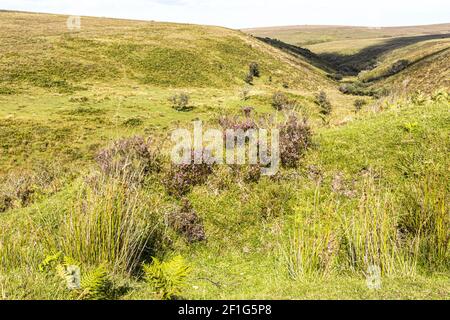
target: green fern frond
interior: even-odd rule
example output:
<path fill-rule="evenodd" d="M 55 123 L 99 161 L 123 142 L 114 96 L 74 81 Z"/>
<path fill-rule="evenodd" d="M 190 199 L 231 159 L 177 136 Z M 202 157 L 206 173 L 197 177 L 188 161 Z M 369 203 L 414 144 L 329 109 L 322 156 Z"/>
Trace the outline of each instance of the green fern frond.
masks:
<path fill-rule="evenodd" d="M 55 269 L 60 261 L 62 257 L 62 253 L 60 252 L 57 253 L 52 255 L 48 255 L 39 265 L 39 270 L 42 272 L 48 273 L 49 272 L 55 270 Z"/>
<path fill-rule="evenodd" d="M 190 272 L 190 268 L 187 264 L 182 256 L 176 256 L 169 261 L 163 262 L 154 257 L 151 265 L 144 264 L 143 268 L 145 273 L 145 278 L 146 282 L 153 286 L 157 293 L 161 295 L 162 299 L 169 300 L 180 293 L 186 279 Z"/>
<path fill-rule="evenodd" d="M 109 298 L 111 290 L 112 284 L 107 270 L 103 264 L 95 269 L 83 275 L 81 281 L 81 286 L 82 292 L 80 296 L 81 299 L 94 300 L 105 300 Z"/>

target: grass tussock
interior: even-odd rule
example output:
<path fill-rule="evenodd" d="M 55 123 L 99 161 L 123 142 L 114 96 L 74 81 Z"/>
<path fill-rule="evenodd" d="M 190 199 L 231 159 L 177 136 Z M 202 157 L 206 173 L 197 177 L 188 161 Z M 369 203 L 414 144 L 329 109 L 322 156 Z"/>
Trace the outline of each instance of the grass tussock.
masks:
<path fill-rule="evenodd" d="M 100 180 L 95 188 L 88 185 L 84 186 L 61 228 L 61 237 L 57 241 L 57 248 L 65 254 L 86 265 L 99 265 L 103 263 L 109 264 L 112 270 L 123 272 L 133 272 L 144 260 L 149 255 L 157 251 L 162 242 L 164 227 L 163 214 L 158 207 L 158 200 L 139 191 L 130 190 L 121 182 L 105 178 Z"/>

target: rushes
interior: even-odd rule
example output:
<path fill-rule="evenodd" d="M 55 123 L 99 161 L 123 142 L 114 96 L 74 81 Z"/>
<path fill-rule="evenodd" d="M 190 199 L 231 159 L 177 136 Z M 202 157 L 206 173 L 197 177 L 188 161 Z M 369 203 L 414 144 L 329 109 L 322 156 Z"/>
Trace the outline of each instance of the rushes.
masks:
<path fill-rule="evenodd" d="M 144 253 L 152 250 L 160 234 L 157 230 L 160 226 L 159 215 L 155 207 L 151 208 L 152 204 L 150 198 L 137 191 L 130 192 L 123 184 L 113 180 L 104 180 L 97 191 L 88 186 L 84 187 L 80 196 L 61 229 L 62 235 L 59 241 L 60 250 L 70 257 L 88 265 L 98 265 L 108 262 L 112 265 L 113 270 L 132 272 L 140 264 Z"/>
<path fill-rule="evenodd" d="M 289 236 L 288 245 L 282 249 L 282 257 L 287 266 L 290 277 L 294 279 L 300 279 L 312 277 L 316 278 L 329 275 L 332 271 L 334 266 L 335 253 L 335 244 L 333 232 L 330 228 L 320 226 L 319 224 L 310 225 L 306 224 L 302 224 L 297 226 L 295 231 Z"/>
<path fill-rule="evenodd" d="M 342 203 L 337 195 L 327 199 L 315 200 L 313 209 L 299 214 L 295 228 L 281 244 L 281 254 L 290 276 L 295 279 L 301 279 L 311 277 L 324 277 L 334 274 L 345 272 L 355 273 L 363 275 L 373 266 L 381 269 L 383 276 L 414 276 L 417 272 L 418 261 L 423 258 L 418 250 L 423 240 L 416 237 L 406 240 L 401 238 L 399 227 L 402 208 L 398 206 L 396 195 L 381 186 L 369 176 L 362 183 L 360 187 L 360 196 L 356 203 Z"/>
<path fill-rule="evenodd" d="M 369 178 L 363 182 L 363 189 L 358 202 L 358 210 L 354 212 L 349 211 L 344 213 L 341 221 L 342 239 L 341 237 L 343 252 L 342 251 L 343 264 L 351 271 L 364 272 L 372 266 L 380 267 L 384 275 L 390 275 L 410 273 L 413 267 L 409 263 L 406 250 L 398 240 L 398 226 L 399 212 L 392 195 L 385 191 L 377 191 L 384 189 L 371 178 Z"/>
<path fill-rule="evenodd" d="M 449 268 L 450 260 L 450 214 L 447 206 L 448 200 L 448 187 L 446 182 L 439 173 L 429 173 L 417 180 L 409 183 L 404 187 L 409 191 L 402 196 L 401 203 L 406 209 L 401 218 L 400 222 L 400 226 L 403 238 L 410 239 L 414 239 L 417 244 L 417 249 L 423 265 L 436 269 Z"/>

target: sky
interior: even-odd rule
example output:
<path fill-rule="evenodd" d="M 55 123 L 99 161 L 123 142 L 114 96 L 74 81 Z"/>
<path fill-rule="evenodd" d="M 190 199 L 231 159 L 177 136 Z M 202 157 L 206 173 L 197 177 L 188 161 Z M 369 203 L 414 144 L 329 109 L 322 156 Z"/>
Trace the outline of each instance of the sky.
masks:
<path fill-rule="evenodd" d="M 384 26 L 396 26 L 417 25 L 441 23 L 450 23 L 450 0 L 444 0 L 348 0 L 217 0 L 0 0 L 0 9 L 91 16 L 120 18 L 218 25 L 233 28 L 239 28 L 273 26 L 301 25 L 305 24 L 371 26 L 375 27 Z"/>

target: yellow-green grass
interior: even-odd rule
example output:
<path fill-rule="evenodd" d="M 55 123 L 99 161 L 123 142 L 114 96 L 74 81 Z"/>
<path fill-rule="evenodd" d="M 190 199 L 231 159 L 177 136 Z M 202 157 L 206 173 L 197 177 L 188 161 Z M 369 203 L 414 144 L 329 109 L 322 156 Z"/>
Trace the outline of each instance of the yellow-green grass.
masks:
<path fill-rule="evenodd" d="M 321 72 L 302 61 L 290 59 L 287 55 L 240 32 L 224 28 L 164 23 L 142 22 L 82 17 L 80 31 L 70 32 L 66 26 L 67 16 L 1 12 L 2 24 L 1 38 L 2 42 L 0 66 L 2 85 L 7 86 L 9 82 L 14 86 L 22 83 L 39 87 L 54 88 L 60 91 L 77 91 L 100 82 L 107 83 L 126 81 L 128 85 L 134 83 L 155 85 L 161 87 L 204 87 L 227 88 L 242 85 L 250 62 L 257 61 L 260 65 L 262 73 L 262 82 L 267 82 L 270 76 L 273 84 L 287 82 L 294 83 L 298 87 L 310 89 L 315 85 L 326 85 L 327 81 L 322 76 Z"/>
<path fill-rule="evenodd" d="M 389 61 L 393 61 L 401 56 L 390 57 L 377 68 L 367 73 L 361 74 L 361 79 L 369 79 L 372 77 L 380 77 L 383 79 L 374 83 L 374 87 L 384 87 L 389 88 L 392 93 L 405 96 L 409 93 L 413 93 L 419 91 L 429 93 L 434 91 L 436 87 L 440 87 L 450 89 L 450 69 L 449 65 L 450 59 L 450 42 L 436 44 L 434 47 L 433 43 L 429 44 L 433 51 L 427 51 L 424 47 L 424 51 L 412 51 L 409 55 L 405 55 L 406 59 L 412 63 L 406 69 L 392 76 L 383 78 L 384 73 L 389 68 L 388 65 L 392 66 Z"/>
<path fill-rule="evenodd" d="M 400 60 L 407 60 L 411 64 L 415 63 L 421 60 L 431 57 L 432 55 L 440 53 L 450 48 L 450 39 L 442 39 L 437 40 L 431 40 L 418 43 L 398 49 L 381 56 L 379 60 L 380 62 L 376 68 L 360 75 L 360 80 L 365 81 L 369 81 L 383 76 L 388 73 L 388 69 L 396 62 Z"/>
<path fill-rule="evenodd" d="M 382 39 L 411 36 L 446 33 L 450 32 L 450 24 L 438 24 L 436 25 L 413 26 L 405 27 L 385 27 L 381 28 L 375 27 L 330 26 L 298 26 L 276 27 L 246 29 L 242 30 L 255 36 L 275 38 L 288 43 L 300 46 L 307 47 L 316 52 L 336 52 L 336 49 L 348 50 L 349 41 L 352 41 L 351 47 L 362 47 L 370 43 L 378 42 Z M 334 47 L 326 44 L 334 41 Z M 359 40 L 361 40 L 361 45 L 359 45 Z"/>
<path fill-rule="evenodd" d="M 356 115 L 353 104 L 357 97 L 340 94 L 336 83 L 327 79 L 324 73 L 302 59 L 290 56 L 240 32 L 222 28 L 106 19 L 82 18 L 82 30 L 76 34 L 66 31 L 64 16 L 1 12 L 2 40 L 0 99 L 0 178 L 10 176 L 18 181 L 29 173 L 49 175 L 54 181 L 42 191 L 40 179 L 30 188 L 35 191 L 30 201 L 17 203 L 0 214 L 0 299 L 73 299 L 64 282 L 56 274 L 40 272 L 39 266 L 43 259 L 59 250 L 79 260 L 82 272 L 104 261 L 116 286 L 126 288 L 119 299 L 157 299 L 154 290 L 130 269 L 139 268 L 133 245 L 148 227 L 154 227 L 164 248 L 153 247 L 141 259 L 149 264 L 152 255 L 161 258 L 182 254 L 191 265 L 192 271 L 180 298 L 205 299 L 245 298 L 274 299 L 340 298 L 351 299 L 447 299 L 449 291 L 448 260 L 449 248 L 442 236 L 448 225 L 448 135 L 449 129 L 448 96 L 416 102 L 383 103 L 367 98 L 368 104 Z M 299 112 L 309 115 L 315 142 L 297 169 L 282 169 L 279 176 L 250 183 L 231 173 L 228 167 L 216 168 L 205 184 L 194 188 L 187 196 L 204 225 L 208 242 L 191 244 L 164 222 L 181 202 L 169 195 L 163 185 L 164 171 L 151 175 L 142 186 L 128 188 L 123 192 L 106 182 L 104 195 L 92 185 L 99 169 L 94 160 L 98 151 L 112 141 L 137 134 L 151 137 L 158 143 L 163 142 L 161 151 L 166 154 L 171 129 L 188 125 L 198 117 L 214 127 L 219 116 L 240 113 L 243 106 L 254 106 L 256 115 L 274 113 L 271 103 L 272 94 L 280 90 L 299 103 Z M 367 264 L 363 258 L 366 245 L 368 258 L 382 267 L 382 290 L 369 290 L 364 280 Z M 334 107 L 331 118 L 322 122 L 314 98 L 323 89 Z M 192 111 L 176 112 L 168 99 L 180 91 L 189 93 Z M 255 78 L 253 86 L 245 85 L 243 78 L 252 60 L 261 65 L 261 78 Z M 408 226 L 406 245 L 399 244 L 397 223 Z M 120 233 L 111 225 L 132 234 L 128 247 L 118 240 Z M 339 250 L 330 245 L 333 259 L 320 260 L 329 243 L 343 246 Z M 349 243 L 354 246 L 355 262 L 344 247 Z M 250 90 L 246 101 L 241 96 L 244 89 Z M 418 233 L 416 221 L 424 224 Z M 83 188 L 87 185 L 92 194 L 88 195 Z M 213 67 L 223 63 L 220 72 Z"/>
<path fill-rule="evenodd" d="M 448 242 L 441 260 L 433 260 L 429 250 L 410 252 L 397 246 L 395 222 L 421 201 L 430 197 L 429 210 L 435 210 L 441 205 L 446 213 L 443 228 L 448 224 L 447 190 L 448 172 L 448 103 L 429 102 L 425 105 L 399 104 L 384 112 L 372 114 L 368 112 L 360 119 L 348 125 L 331 129 L 322 128 L 316 132 L 315 145 L 298 170 L 283 170 L 279 180 L 265 179 L 253 184 L 240 183 L 219 168 L 204 186 L 196 187 L 188 197 L 204 223 L 208 238 L 208 242 L 191 245 L 171 234 L 173 250 L 187 258 L 193 270 L 182 292 L 182 297 L 196 299 L 240 299 L 244 298 L 275 299 L 447 299 L 450 288 L 448 284 Z M 38 271 L 38 265 L 50 251 L 53 242 L 61 240 L 66 223 L 60 224 L 70 212 L 76 189 L 76 184 L 27 208 L 4 213 L 1 217 L 0 249 L 2 253 L 1 292 L 3 298 L 71 298 L 61 281 Z M 389 248 L 400 251 L 379 261 L 383 267 L 382 288 L 376 291 L 367 289 L 364 266 L 348 264 L 343 250 L 329 249 L 337 255 L 326 272 L 320 267 L 311 269 L 311 273 L 291 275 L 292 266 L 285 258 L 294 255 L 298 242 L 291 240 L 298 228 L 303 228 L 305 237 L 301 239 L 315 245 L 304 247 L 308 250 L 316 250 L 319 239 L 329 239 L 343 246 L 339 234 L 363 241 L 384 235 L 379 241 L 388 247 L 379 247 L 383 254 Z M 156 298 L 152 290 L 137 278 L 119 272 L 114 274 L 117 283 L 126 285 L 129 291 L 120 298 L 127 299 Z M 153 209 L 162 213 L 170 208 L 172 200 L 158 186 L 143 189 L 151 199 L 158 199 Z M 355 192 L 355 196 L 345 196 L 331 190 L 336 174 L 342 175 L 344 189 Z M 373 223 L 382 223 L 374 229 L 366 230 L 365 214 L 375 213 Z M 321 182 L 310 176 L 310 165 L 316 166 L 324 178 Z M 420 246 L 434 245 L 432 234 L 424 234 Z M 415 189 L 422 186 L 422 177 L 430 177 L 432 189 Z M 364 189 L 367 176 L 374 181 L 370 189 Z M 370 253 L 369 258 L 376 257 L 377 253 Z M 399 260 L 405 254 L 405 260 Z"/>
<path fill-rule="evenodd" d="M 383 80 L 376 83 L 375 87 L 387 89 L 396 94 L 400 91 L 404 93 L 420 90 L 430 93 L 438 87 L 448 88 L 448 66 L 449 62 L 447 52 L 450 46 L 449 41 L 450 28 L 448 24 L 407 27 L 383 28 L 342 27 L 326 26 L 307 26 L 252 29 L 245 31 L 258 36 L 277 38 L 288 43 L 307 48 L 324 60 L 328 66 L 334 67 L 337 73 L 341 73 L 347 76 L 355 76 L 359 74 L 359 79 L 365 82 Z M 408 63 L 405 70 L 392 72 L 392 66 L 400 60 L 407 60 Z M 349 77 L 344 81 L 353 81 Z M 405 85 L 406 81 L 411 85 Z"/>

